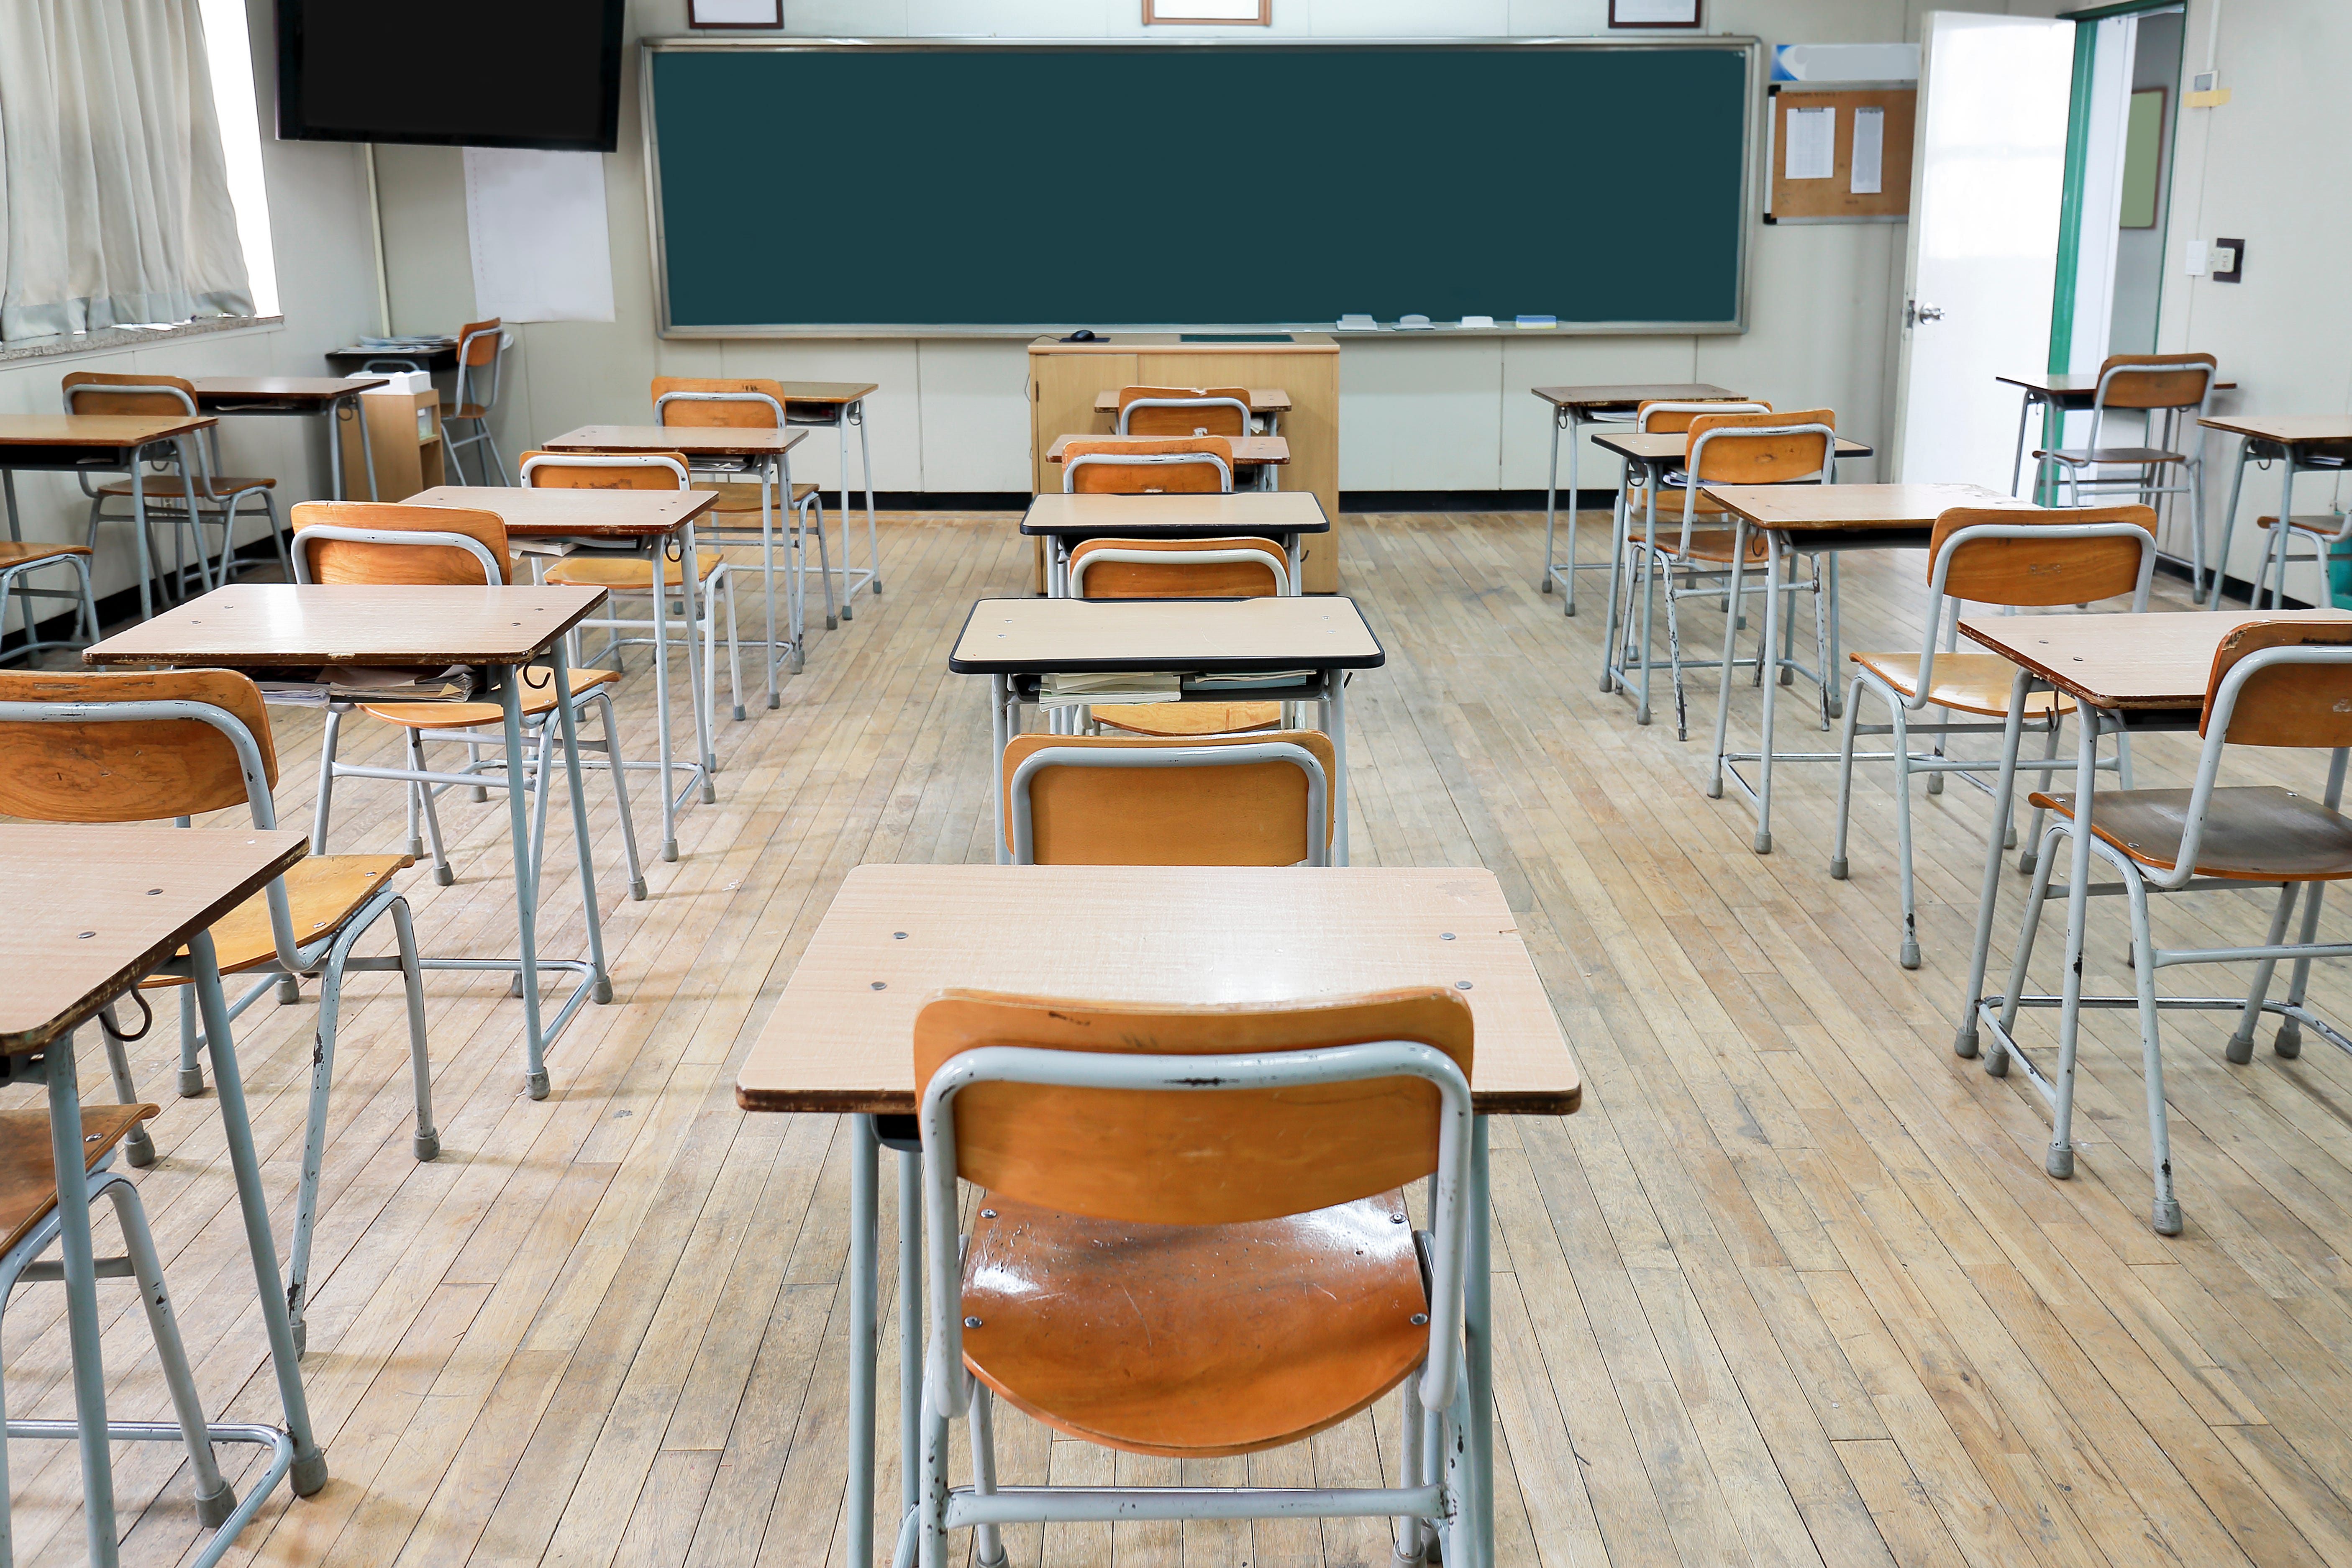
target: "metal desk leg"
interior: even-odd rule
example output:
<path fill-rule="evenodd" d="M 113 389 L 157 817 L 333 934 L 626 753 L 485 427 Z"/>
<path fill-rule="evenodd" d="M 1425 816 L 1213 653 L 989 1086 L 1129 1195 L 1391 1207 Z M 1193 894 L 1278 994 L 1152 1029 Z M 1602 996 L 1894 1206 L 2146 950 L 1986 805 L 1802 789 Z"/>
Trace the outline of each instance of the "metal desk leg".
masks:
<path fill-rule="evenodd" d="M 911 1513 L 919 1504 L 921 1461 L 921 1410 L 925 1347 L 924 1308 L 922 1156 L 919 1151 L 900 1150 L 898 1156 L 898 1189 L 901 1471 L 903 1513 Z"/>
<path fill-rule="evenodd" d="M 316 1439 L 300 1376 L 285 1289 L 281 1279 L 226 1002 L 222 991 L 211 932 L 200 931 L 189 941 L 196 1005 L 202 1018 L 205 1047 L 211 1058 L 226 1148 L 232 1167 L 283 1414 L 295 1450 L 289 1476 L 296 1495 L 309 1497 L 322 1489 L 329 1478 L 327 1461 Z"/>
<path fill-rule="evenodd" d="M 1552 593 L 1555 558 L 1555 538 L 1560 427 L 1568 411 L 1563 407 L 1555 407 L 1553 416 L 1546 507 L 1544 556 L 1538 584 L 1540 594 Z"/>
<path fill-rule="evenodd" d="M 142 449 L 133 450 L 131 477 L 132 487 L 134 532 L 139 570 L 138 587 L 142 622 L 151 619 L 153 614 L 152 589 L 152 568 L 150 559 L 150 544 L 143 483 Z"/>
<path fill-rule="evenodd" d="M 991 676 L 992 742 L 989 762 L 992 806 L 992 833 L 996 864 L 1010 864 L 1011 855 L 1005 840 L 1005 804 L 1002 761 L 1010 738 L 1009 713 L 1009 678 L 1000 673 Z"/>
<path fill-rule="evenodd" d="M 1493 1558 L 1493 1335 L 1491 1311 L 1491 1219 L 1489 1197 L 1489 1118 L 1480 1114 L 1473 1119 L 1470 1174 L 1465 1206 L 1468 1229 L 1465 1276 L 1465 1343 L 1469 1409 L 1469 1440 L 1476 1487 L 1475 1538 L 1479 1568 L 1491 1568 Z"/>
<path fill-rule="evenodd" d="M 2219 552 L 2214 560 L 2213 574 L 2207 608 L 2221 609 L 2235 518 L 2242 494 L 2244 477 L 2249 459 L 2250 438 L 2242 437 L 2219 542 Z"/>
<path fill-rule="evenodd" d="M 10 542 L 21 542 L 22 538 L 19 512 L 14 480 L 14 470 L 0 467 L 0 499 L 5 499 Z M 34 642 L 37 634 L 33 598 L 29 585 L 20 575 L 16 581 L 20 614 L 26 642 Z M 90 635 L 95 638 L 99 629 L 93 625 Z"/>
<path fill-rule="evenodd" d="M 1736 661 L 1736 633 L 1741 622 L 1745 575 L 1743 569 L 1748 524 L 1745 518 L 1734 513 L 1733 566 L 1729 575 L 1729 595 L 1720 665 L 1717 713 L 1714 727 L 1713 759 L 1706 793 L 1709 799 L 1723 797 L 1727 739 L 1727 715 Z"/>
<path fill-rule="evenodd" d="M 704 585 L 700 578 L 698 542 L 691 522 L 681 530 L 681 567 L 690 701 L 693 707 L 698 759 L 700 771 L 699 797 L 702 804 L 715 804 L 715 751 L 712 734 L 715 706 L 715 671 L 703 658 L 703 644 L 696 630 L 699 620 L 712 622 L 715 652 L 715 608 L 704 601 Z"/>
<path fill-rule="evenodd" d="M 2021 487 L 2022 463 L 2026 444 L 2026 436 L 2031 412 L 2037 399 L 2031 390 L 2021 393 L 2021 410 L 2012 474 L 2012 498 L 2018 497 Z"/>
<path fill-rule="evenodd" d="M 1568 535 L 1569 561 L 1564 590 L 1564 616 L 1571 617 L 1576 614 L 1575 598 L 1577 563 L 1576 553 L 1579 513 L 1579 468 L 1580 454 L 1580 428 L 1585 420 L 1580 411 L 1570 410 L 1569 417 L 1569 514 Z"/>
<path fill-rule="evenodd" d="M 2283 608 L 2284 579 L 2289 560 L 2289 545 L 2292 534 L 2292 497 L 2296 468 L 2294 449 L 2285 448 L 2282 462 L 2282 496 L 2277 527 L 2273 531 L 2272 545 L 2276 557 L 2276 572 L 2272 584 L 2271 608 L 2274 611 Z M 2325 581 L 2326 559 L 2324 550 L 2319 560 L 2322 574 Z M 2258 598 L 2261 579 L 2258 574 L 2256 586 Z M 2249 608 L 2259 607 L 2251 599 Z"/>
<path fill-rule="evenodd" d="M 873 1115 L 858 1113 L 848 1118 L 852 1143 L 849 1256 L 850 1285 L 850 1345 L 845 1562 L 852 1568 L 872 1568 L 876 1466 L 875 1438 L 877 1363 L 877 1229 L 878 1144 Z"/>
<path fill-rule="evenodd" d="M 674 756 L 667 624 L 667 595 L 662 581 L 665 560 L 662 545 L 656 540 L 652 546 L 651 576 L 652 593 L 653 658 L 656 686 L 658 786 L 661 797 L 662 859 L 673 863 L 678 858 L 676 832 L 677 798 L 673 787 Z M 698 708 L 698 694 L 689 690 L 689 703 Z"/>
<path fill-rule="evenodd" d="M 2074 1094 L 2076 1050 L 2083 981 L 2081 968 L 2085 932 L 2092 837 L 2090 820 L 2095 810 L 2095 757 L 2100 727 L 2098 712 L 2084 706 L 2077 716 L 2076 830 L 2070 835 L 2072 854 L 2067 889 L 2067 931 L 2062 978 L 2059 1062 L 2054 1076 L 2053 1136 L 2045 1158 L 2045 1169 L 2052 1177 L 2063 1180 L 2074 1174 L 2074 1153 L 2071 1140 L 2071 1119 Z M 2012 995 L 2008 1005 L 2013 1009 L 2017 999 Z"/>
<path fill-rule="evenodd" d="M 1760 752 L 1756 796 L 1757 825 L 1752 846 L 1757 854 L 1769 854 L 1771 848 L 1770 816 L 1774 739 L 1775 697 L 1780 682 L 1777 678 L 1761 681 Z M 1786 612 L 1781 591 L 1787 553 L 1768 533 L 1766 547 L 1767 580 L 1764 639 L 1759 651 L 1759 665 L 1773 659 L 1781 617 Z"/>
<path fill-rule="evenodd" d="M 2024 708 L 2034 677 L 2021 667 L 2015 670 L 2004 729 L 2000 765 L 1993 798 L 1993 820 L 1990 830 L 1969 973 L 1954 1043 L 1955 1054 L 1965 1058 L 1977 1057 L 1979 1050 L 1977 1007 L 1983 992 L 1991 927 L 1996 911 L 2002 858 L 2013 815 L 2013 787 L 2017 771 Z"/>
<path fill-rule="evenodd" d="M 95 1266 L 73 1037 L 68 1032 L 44 1052 L 59 1226 L 81 1472 L 83 1480 L 88 1561 L 95 1568 L 112 1568 L 119 1559 L 100 1340 L 95 1289 Z"/>
<path fill-rule="evenodd" d="M 881 596 L 883 586 L 879 570 L 878 532 L 876 517 L 875 494 L 872 480 L 869 434 L 861 399 L 845 410 L 859 430 L 862 468 L 869 531 L 869 560 L 872 570 L 871 589 L 876 596 Z M 844 468 L 844 482 L 845 487 L 845 459 Z M 846 506 L 845 489 L 844 509 L 845 515 Z"/>
<path fill-rule="evenodd" d="M 1344 694 L 1348 672 L 1333 668 L 1324 674 L 1328 690 L 1328 736 L 1334 750 L 1335 775 L 1330 784 L 1335 818 L 1335 840 L 1331 863 L 1341 867 L 1349 864 L 1350 814 L 1349 807 L 1349 786 Z"/>
<path fill-rule="evenodd" d="M 550 651 L 557 698 L 556 712 L 566 773 L 593 980 L 592 996 L 600 1004 L 610 1002 L 611 991 L 603 942 L 595 888 L 595 870 L 580 765 L 573 698 L 562 639 L 559 638 Z"/>
<path fill-rule="evenodd" d="M 529 804 L 526 797 L 520 709 L 521 666 L 496 666 L 501 698 L 511 841 L 513 847 L 519 943 L 519 970 L 525 1016 L 526 1090 L 531 1100 L 544 1100 L 550 1090 L 544 1061 L 545 1042 L 541 1026 L 535 935 L 538 894 L 537 858 L 532 852 Z M 567 721 L 564 739 L 571 740 Z M 558 711 L 569 711 L 561 701 Z"/>

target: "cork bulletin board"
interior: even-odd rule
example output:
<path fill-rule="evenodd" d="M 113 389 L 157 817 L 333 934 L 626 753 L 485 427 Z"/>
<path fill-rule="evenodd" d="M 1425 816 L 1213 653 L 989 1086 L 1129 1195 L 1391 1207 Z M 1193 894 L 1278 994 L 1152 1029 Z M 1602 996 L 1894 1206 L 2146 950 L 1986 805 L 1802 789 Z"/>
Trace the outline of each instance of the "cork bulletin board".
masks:
<path fill-rule="evenodd" d="M 1769 189 L 1765 223 L 1899 221 L 1908 217 L 1911 197 L 1916 87 L 1814 89 L 1775 84 L 1770 94 Z"/>

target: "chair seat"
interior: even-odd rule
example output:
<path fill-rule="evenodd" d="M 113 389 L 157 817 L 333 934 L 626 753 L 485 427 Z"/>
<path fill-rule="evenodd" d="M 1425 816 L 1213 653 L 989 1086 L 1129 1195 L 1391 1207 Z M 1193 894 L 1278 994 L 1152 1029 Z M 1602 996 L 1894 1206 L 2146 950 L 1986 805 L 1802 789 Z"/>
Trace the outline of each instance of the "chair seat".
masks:
<path fill-rule="evenodd" d="M 2239 786 L 2212 791 L 2194 875 L 2260 882 L 2314 881 L 2352 878 L 2352 820 L 2312 797 L 2274 786 Z M 2175 868 L 2191 793 L 2188 788 L 2098 793 L 2092 832 L 2139 864 L 2164 870 Z M 2031 803 L 2072 819 L 2072 795 L 2034 793 Z"/>
<path fill-rule="evenodd" d="M 2139 447 L 2038 450 L 2033 454 L 2037 460 L 2045 458 L 2071 466 L 2084 466 L 2095 464 L 2140 465 L 2185 462 L 2189 460 L 2185 455 L 2157 448 Z"/>
<path fill-rule="evenodd" d="M 2344 528 L 2346 520 L 2342 515 L 2330 514 L 2302 514 L 2292 517 L 2291 525 L 2294 531 L 2333 537 Z M 2277 527 L 2278 520 L 2275 516 L 2262 516 L 2257 519 L 2258 528 L 2268 530 Z"/>
<path fill-rule="evenodd" d="M 759 512 L 761 508 L 761 493 L 760 485 L 732 482 L 710 484 L 698 480 L 694 488 L 716 491 L 720 498 L 711 510 L 720 512 Z M 820 486 L 811 481 L 795 481 L 793 486 L 793 504 L 796 505 L 820 490 Z M 774 496 L 776 487 L 771 487 L 770 495 Z"/>
<path fill-rule="evenodd" d="M 1670 521 L 1679 528 L 1685 503 L 1685 493 L 1680 487 L 1668 487 L 1658 491 L 1657 520 L 1662 532 Z M 1628 485 L 1625 489 L 1625 500 L 1630 520 L 1637 529 L 1646 522 L 1649 491 L 1646 487 Z M 1694 514 L 1696 518 L 1720 523 L 1728 514 L 1702 494 L 1697 498 Z"/>
<path fill-rule="evenodd" d="M 1927 702 L 1970 714 L 2006 717 L 2016 667 L 1999 654 L 1938 653 L 1934 663 L 1934 678 Z M 1918 654 L 1853 652 L 1849 657 L 1881 678 L 1906 698 L 1918 695 Z M 2071 697 L 2047 690 L 2029 694 L 2025 715 L 2030 719 L 2046 719 L 2052 711 L 2071 712 L 2074 705 Z"/>
<path fill-rule="evenodd" d="M 1393 1193 L 1308 1214 L 1258 1223 L 1196 1226 L 1129 1224 L 1074 1215 L 981 1194 L 963 1274 L 962 1300 L 965 1358 L 972 1372 L 1014 1406 L 1058 1430 L 1118 1449 L 1172 1458 L 1243 1454 L 1297 1440 L 1359 1413 L 1417 1367 L 1429 1351 L 1428 1306 L 1402 1194 Z"/>
<path fill-rule="evenodd" d="M 196 488 L 200 500 L 223 500 L 250 490 L 274 489 L 278 482 L 274 478 L 214 476 L 207 490 L 199 480 Z M 158 476 L 146 479 L 139 488 L 147 500 L 184 500 L 186 488 L 177 476 Z M 132 483 L 128 479 L 117 479 L 100 486 L 97 493 L 108 498 L 130 498 L 134 494 Z"/>
<path fill-rule="evenodd" d="M 71 556 L 89 556 L 92 552 L 88 546 L 75 544 L 41 542 L 0 542 L 0 567 L 11 567 L 36 561 Z"/>
<path fill-rule="evenodd" d="M 1096 721 L 1135 734 L 1168 738 L 1214 735 L 1275 727 L 1281 720 L 1281 704 L 1274 701 L 1234 702 L 1202 702 L 1115 704 L 1092 707 L 1090 712 Z"/>
<path fill-rule="evenodd" d="M 33 1110 L 0 1110 L 0 1227 L 7 1232 L 0 1244 L 0 1255 L 16 1247 L 58 1204 L 50 1123 L 47 1111 Z M 81 1109 L 86 1169 L 94 1168 L 141 1121 L 161 1114 L 157 1105 L 85 1103 Z"/>
<path fill-rule="evenodd" d="M 482 420 L 489 416 L 491 411 L 488 406 L 476 403 L 456 404 L 443 403 L 438 409 L 442 419 Z"/>
<path fill-rule="evenodd" d="M 496 701 L 426 702 L 358 704 L 360 710 L 373 718 L 406 728 L 426 730 L 463 729 L 503 722 L 503 706 Z M 525 685 L 520 712 L 527 719 L 551 711 L 557 704 L 551 666 L 531 666 Z M 574 698 L 593 688 L 620 679 L 616 671 L 591 667 L 571 670 Z"/>
<path fill-rule="evenodd" d="M 311 856 L 295 863 L 283 875 L 295 942 L 307 945 L 341 926 L 399 870 L 414 863 L 407 855 Z M 266 889 L 232 910 L 211 928 L 219 971 L 225 975 L 274 962 L 277 954 Z M 188 983 L 182 976 L 151 975 L 140 982 L 142 989 L 167 988 Z"/>
<path fill-rule="evenodd" d="M 1693 528 L 1685 549 L 1679 518 L 1670 529 L 1661 518 L 1656 535 L 1657 549 L 1663 553 L 1677 559 L 1727 564 L 1733 560 L 1735 531 L 1730 528 Z M 1749 533 L 1747 560 L 1760 564 L 1766 558 L 1767 537 L 1759 531 Z"/>
<path fill-rule="evenodd" d="M 648 591 L 651 577 L 651 564 L 644 556 L 581 554 L 565 557 L 546 568 L 543 580 L 551 584 L 599 586 L 619 591 Z M 706 581 L 725 563 L 716 550 L 700 550 L 698 553 L 698 581 Z M 663 581 L 670 588 L 683 585 L 683 562 L 665 557 Z"/>

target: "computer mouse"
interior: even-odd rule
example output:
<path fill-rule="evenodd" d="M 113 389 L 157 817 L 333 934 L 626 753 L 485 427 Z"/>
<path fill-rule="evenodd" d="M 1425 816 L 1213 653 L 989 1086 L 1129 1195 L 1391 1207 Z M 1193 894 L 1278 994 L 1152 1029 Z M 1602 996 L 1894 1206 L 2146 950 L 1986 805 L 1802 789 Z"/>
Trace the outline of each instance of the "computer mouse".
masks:
<path fill-rule="evenodd" d="M 1058 340 L 1065 342 L 1090 342 L 1099 341 L 1097 333 L 1089 329 L 1080 329 Z"/>

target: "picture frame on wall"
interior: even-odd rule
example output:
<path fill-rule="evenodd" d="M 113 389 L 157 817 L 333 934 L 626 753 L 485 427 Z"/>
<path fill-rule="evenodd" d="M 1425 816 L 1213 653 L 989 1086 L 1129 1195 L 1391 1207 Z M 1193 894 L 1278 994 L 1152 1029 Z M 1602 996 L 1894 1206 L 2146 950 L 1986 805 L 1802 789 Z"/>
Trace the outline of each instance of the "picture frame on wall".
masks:
<path fill-rule="evenodd" d="M 1613 28 L 1698 28 L 1702 26 L 1701 13 L 1702 0 L 1609 0 L 1608 26 Z"/>
<path fill-rule="evenodd" d="M 783 26 L 782 0 L 688 0 L 688 26 L 699 29 L 780 29 Z"/>
<path fill-rule="evenodd" d="M 1142 20 L 1144 25 L 1239 25 L 1271 26 L 1272 0 L 1142 0 Z"/>

